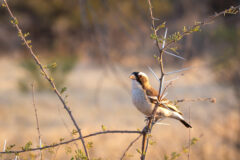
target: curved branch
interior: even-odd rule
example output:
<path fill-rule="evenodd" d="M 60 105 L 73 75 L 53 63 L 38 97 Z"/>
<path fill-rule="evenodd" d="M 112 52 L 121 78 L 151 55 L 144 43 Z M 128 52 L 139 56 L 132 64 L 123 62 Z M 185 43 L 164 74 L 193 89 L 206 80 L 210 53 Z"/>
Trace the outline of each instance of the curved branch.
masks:
<path fill-rule="evenodd" d="M 15 17 L 10 9 L 6 0 L 4 0 L 4 3 L 10 15 L 13 20 L 12 23 L 14 24 L 18 31 L 18 35 L 20 36 L 23 41 L 25 46 L 27 47 L 30 52 L 31 55 L 36 63 L 40 69 L 42 74 L 43 74 L 45 78 L 50 84 L 53 90 L 56 94 L 59 99 L 63 105 L 64 109 L 66 110 L 79 134 L 79 138 L 81 139 L 84 149 L 86 156 L 89 160 L 89 157 L 87 149 L 83 138 L 82 137 L 81 129 L 79 127 L 75 119 L 74 118 L 70 109 L 65 102 L 63 97 L 62 97 L 60 93 L 56 87 L 56 86 L 53 80 L 48 74 L 44 66 L 43 66 L 38 58 L 32 49 L 32 47 L 30 44 L 31 42 L 24 37 L 26 37 L 23 33 L 18 24 L 17 18 Z"/>
<path fill-rule="evenodd" d="M 17 154 L 21 153 L 34 151 L 48 149 L 48 148 L 52 148 L 66 144 L 71 143 L 78 140 L 91 137 L 99 135 L 108 134 L 114 134 L 119 133 L 126 134 L 124 133 L 129 134 L 142 134 L 142 132 L 141 131 L 137 131 L 121 130 L 110 130 L 106 131 L 96 132 L 82 137 L 82 138 L 80 137 L 69 140 L 54 144 L 41 147 L 32 148 L 28 150 L 22 150 L 10 151 L 0 152 L 0 154 Z"/>

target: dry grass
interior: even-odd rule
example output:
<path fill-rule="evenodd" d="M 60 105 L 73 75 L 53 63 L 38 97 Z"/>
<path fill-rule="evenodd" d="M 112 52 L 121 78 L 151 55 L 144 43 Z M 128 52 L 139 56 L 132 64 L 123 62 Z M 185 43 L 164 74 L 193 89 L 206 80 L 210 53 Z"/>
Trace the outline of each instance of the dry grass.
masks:
<path fill-rule="evenodd" d="M 188 107 L 192 107 L 192 113 L 191 120 L 193 128 L 191 136 L 195 137 L 202 136 L 197 144 L 192 147 L 191 155 L 191 159 L 207 159 L 230 160 L 239 159 L 240 153 L 236 146 L 239 142 L 238 138 L 239 116 L 236 110 L 237 102 L 232 88 L 218 85 L 214 79 L 214 73 L 207 66 L 205 60 L 193 60 L 187 65 L 195 67 L 174 83 L 174 87 L 168 91 L 169 98 L 173 99 L 205 97 L 217 97 L 217 104 L 210 104 L 205 102 L 181 104 L 181 109 L 185 113 L 185 117 L 188 118 Z M 68 88 L 67 93 L 69 95 L 68 102 L 71 106 L 75 117 L 83 130 L 84 135 L 91 132 L 100 130 L 103 123 L 107 129 L 135 129 L 144 127 L 144 116 L 137 111 L 132 104 L 130 96 L 121 87 L 111 74 L 103 82 L 103 87 L 100 93 L 98 105 L 95 102 L 96 80 L 101 76 L 102 72 L 99 67 L 91 67 L 89 64 L 80 62 L 74 69 L 67 79 L 67 84 Z M 24 94 L 18 91 L 17 80 L 22 77 L 26 76 L 24 71 L 17 65 L 18 61 L 5 58 L 0 58 L 0 71 L 1 75 L 0 82 L 0 150 L 6 138 L 9 144 L 15 144 L 20 147 L 31 140 L 34 146 L 38 145 L 38 140 L 33 107 L 32 109 L 31 93 Z M 49 92 L 40 92 L 36 94 L 36 104 L 38 108 L 39 120 L 43 142 L 47 144 L 58 142 L 61 137 L 70 138 L 69 133 L 63 125 L 60 116 L 61 115 L 72 130 L 73 128 L 72 124 L 55 95 Z M 160 125 L 155 127 L 152 134 L 154 139 L 157 143 L 149 148 L 148 159 L 163 159 L 164 154 L 170 154 L 175 151 L 180 151 L 188 142 L 188 130 L 179 123 L 173 120 L 164 120 L 165 124 L 169 122 L 170 126 L 166 126 Z M 87 139 L 87 142 L 92 141 L 94 146 L 90 151 L 91 157 L 101 157 L 104 159 L 119 159 L 130 141 L 134 139 L 137 135 L 105 135 Z M 44 155 L 52 159 L 70 159 L 70 155 L 65 152 L 66 146 L 62 146 L 55 157 L 44 150 Z M 139 159 L 140 154 L 136 152 L 136 148 L 140 148 L 140 141 L 132 147 L 129 153 L 134 156 L 128 159 Z M 130 82 L 127 76 L 134 70 L 130 68 L 124 68 L 129 72 L 121 72 L 130 87 Z M 151 74 L 152 83 L 157 87 L 157 82 Z M 145 70 L 150 74 L 146 69 L 138 68 L 138 70 Z M 184 155 L 182 159 L 188 159 Z"/>

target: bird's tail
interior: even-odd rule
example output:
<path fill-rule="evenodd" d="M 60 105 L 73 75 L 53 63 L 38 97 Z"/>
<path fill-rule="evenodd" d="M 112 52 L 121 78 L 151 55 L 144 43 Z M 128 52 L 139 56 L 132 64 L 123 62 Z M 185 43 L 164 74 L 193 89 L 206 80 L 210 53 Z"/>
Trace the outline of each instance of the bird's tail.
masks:
<path fill-rule="evenodd" d="M 184 123 L 185 127 L 190 128 L 192 128 L 192 126 L 184 120 L 180 119 L 180 123 L 181 121 L 183 125 Z"/>
<path fill-rule="evenodd" d="M 192 128 L 192 126 L 184 120 L 184 119 L 179 113 L 175 112 L 173 112 L 173 118 L 174 118 L 180 121 L 184 126 L 188 128 Z"/>

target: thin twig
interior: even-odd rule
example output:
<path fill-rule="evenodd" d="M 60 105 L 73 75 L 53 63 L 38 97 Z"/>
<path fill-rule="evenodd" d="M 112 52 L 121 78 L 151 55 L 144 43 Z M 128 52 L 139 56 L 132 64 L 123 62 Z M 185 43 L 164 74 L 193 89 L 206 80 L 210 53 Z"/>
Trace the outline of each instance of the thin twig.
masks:
<path fill-rule="evenodd" d="M 188 155 L 188 160 L 190 160 L 190 156 L 191 146 L 191 128 L 189 128 L 189 138 L 188 136 L 189 140 L 188 138 L 189 142 L 188 150 L 188 154 L 187 157 Z M 191 107 L 189 107 L 189 123 L 191 126 Z"/>
<path fill-rule="evenodd" d="M 119 159 L 122 160 L 123 160 L 123 159 L 126 155 L 126 154 L 133 144 L 139 140 L 139 138 L 143 135 L 141 134 L 133 140 L 128 146 L 124 152 L 121 158 Z"/>
<path fill-rule="evenodd" d="M 74 137 L 72 133 L 64 119 L 64 118 L 61 113 L 60 107 L 58 105 L 58 112 L 63 125 L 64 125 L 64 126 L 66 130 L 69 134 L 71 137 L 71 138 L 75 138 Z M 74 143 L 77 149 L 79 149 L 79 147 L 77 143 L 75 141 Z"/>
<path fill-rule="evenodd" d="M 32 84 L 32 99 L 35 115 L 37 127 L 38 137 L 39 142 L 39 146 L 41 149 L 42 145 L 41 136 L 39 124 L 37 110 L 35 102 L 34 87 L 34 81 Z M 42 151 L 40 150 L 40 160 L 42 160 Z"/>
<path fill-rule="evenodd" d="M 172 85 L 173 81 L 170 81 L 164 88 L 161 94 L 160 100 L 161 99 L 163 99 L 163 96 L 168 88 Z"/>
<path fill-rule="evenodd" d="M 124 133 L 129 134 L 144 134 L 140 131 L 136 131 L 122 130 L 106 130 L 108 131 L 104 131 L 92 133 L 88 135 L 82 137 L 82 138 L 80 137 L 65 141 L 58 143 L 57 143 L 50 145 L 44 146 L 42 147 L 32 148 L 28 150 L 20 150 L 12 151 L 0 152 L 0 154 L 15 154 L 27 152 L 39 150 L 43 150 L 45 149 L 52 148 L 66 144 L 68 144 L 76 141 L 79 140 L 95 136 L 99 135 L 108 134 L 114 134 L 119 133 L 126 134 Z"/>
<path fill-rule="evenodd" d="M 192 102 L 203 101 L 207 101 L 211 103 L 216 103 L 216 98 L 197 98 L 193 99 L 185 98 L 184 99 L 180 99 L 175 101 L 175 104 L 186 102 Z"/>
<path fill-rule="evenodd" d="M 206 18 L 202 21 L 198 22 L 193 25 L 189 26 L 189 28 L 194 28 L 203 26 L 209 24 L 215 20 L 217 18 L 223 15 L 227 14 L 227 12 L 226 11 L 230 9 L 235 10 L 236 10 L 236 13 L 239 13 L 240 11 L 239 12 L 240 5 L 238 5 L 234 7 L 233 6 L 228 9 L 225 10 L 208 17 L 209 18 Z M 172 39 L 174 40 L 171 40 L 167 43 L 163 49 L 164 50 L 168 49 L 170 46 L 176 43 L 176 40 Z M 181 34 L 182 38 L 190 34 L 191 33 L 187 30 L 185 31 L 183 31 L 179 34 Z"/>
<path fill-rule="evenodd" d="M 89 159 L 89 155 L 83 138 L 81 130 L 78 125 L 72 114 L 72 113 L 69 107 L 65 102 L 63 98 L 60 93 L 56 87 L 56 86 L 53 80 L 48 74 L 45 68 L 41 63 L 35 53 L 33 52 L 32 47 L 29 42 L 30 41 L 27 41 L 18 24 L 17 18 L 15 17 L 10 9 L 6 0 L 3 0 L 6 7 L 10 15 L 14 22 L 13 23 L 17 29 L 19 35 L 23 41 L 26 47 L 27 47 L 36 63 L 39 67 L 41 71 L 41 72 L 48 81 L 50 84 L 52 88 L 63 105 L 64 109 L 66 110 L 70 117 L 74 125 L 77 130 L 83 146 L 84 148 L 85 154 L 87 158 L 88 159 Z"/>

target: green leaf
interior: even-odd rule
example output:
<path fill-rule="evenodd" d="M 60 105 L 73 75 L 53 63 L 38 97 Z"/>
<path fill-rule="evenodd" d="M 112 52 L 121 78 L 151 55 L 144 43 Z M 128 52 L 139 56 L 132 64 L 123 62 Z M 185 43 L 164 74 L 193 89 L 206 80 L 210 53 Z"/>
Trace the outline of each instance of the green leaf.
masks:
<path fill-rule="evenodd" d="M 73 129 L 71 133 L 73 135 L 75 135 L 79 132 L 77 130 Z"/>
<path fill-rule="evenodd" d="M 8 145 L 5 151 L 8 152 L 14 147 L 17 145 L 13 144 L 9 146 Z"/>
<path fill-rule="evenodd" d="M 164 155 L 164 160 L 169 160 L 169 157 L 166 155 Z"/>
<path fill-rule="evenodd" d="M 93 147 L 93 142 L 88 142 L 87 145 L 88 150 L 89 149 Z"/>
<path fill-rule="evenodd" d="M 32 142 L 30 141 L 26 143 L 24 147 L 22 147 L 22 150 L 25 151 L 30 150 L 32 145 Z"/>
<path fill-rule="evenodd" d="M 23 34 L 25 35 L 24 36 L 25 38 L 31 34 L 28 32 Z"/>
<path fill-rule="evenodd" d="M 195 137 L 191 139 L 191 145 L 197 144 L 196 143 L 198 140 L 198 138 L 195 138 Z"/>
<path fill-rule="evenodd" d="M 157 35 L 153 34 L 152 35 L 151 33 L 150 38 L 156 40 L 157 39 Z"/>
<path fill-rule="evenodd" d="M 60 138 L 60 140 L 59 138 L 60 142 L 64 141 L 64 138 Z"/>
<path fill-rule="evenodd" d="M 6 6 L 3 2 L 1 5 L 2 7 L 6 7 Z"/>
<path fill-rule="evenodd" d="M 63 87 L 60 92 L 62 94 L 68 89 L 65 87 Z"/>
<path fill-rule="evenodd" d="M 237 9 L 232 7 L 224 11 L 224 16 L 227 14 L 236 14 L 240 11 Z"/>
<path fill-rule="evenodd" d="M 57 63 L 55 61 L 54 63 L 47 65 L 46 68 L 50 70 L 55 69 L 57 67 Z"/>
<path fill-rule="evenodd" d="M 185 25 L 183 28 L 183 32 L 187 32 L 187 29 Z"/>
<path fill-rule="evenodd" d="M 150 139 L 149 144 L 152 145 L 156 144 L 156 141 L 153 141 L 151 140 Z"/>
<path fill-rule="evenodd" d="M 166 22 L 163 22 L 163 23 L 158 26 L 157 25 L 156 31 L 158 31 L 158 30 L 166 27 Z"/>
<path fill-rule="evenodd" d="M 143 153 L 139 150 L 141 149 L 136 149 L 136 151 L 140 154 L 141 154 Z"/>
<path fill-rule="evenodd" d="M 101 125 L 102 131 L 106 131 L 106 127 L 103 125 Z"/>
<path fill-rule="evenodd" d="M 27 40 L 26 43 L 28 45 L 30 45 L 32 41 L 31 40 Z"/>
<path fill-rule="evenodd" d="M 180 153 L 174 152 L 172 152 L 171 156 L 171 160 L 175 160 L 176 158 L 180 157 Z"/>

